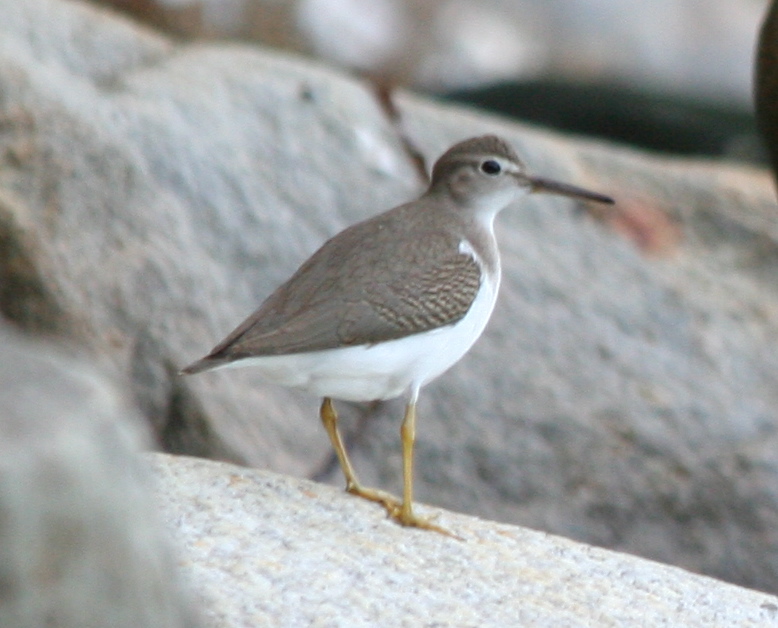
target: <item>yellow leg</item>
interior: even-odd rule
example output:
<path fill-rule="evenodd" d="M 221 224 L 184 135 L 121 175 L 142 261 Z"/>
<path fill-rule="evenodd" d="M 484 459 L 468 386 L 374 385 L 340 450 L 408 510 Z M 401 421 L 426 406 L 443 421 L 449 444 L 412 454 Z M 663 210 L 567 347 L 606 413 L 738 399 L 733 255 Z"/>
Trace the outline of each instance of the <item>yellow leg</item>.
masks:
<path fill-rule="evenodd" d="M 414 398 L 407 404 L 405 414 L 401 428 L 402 456 L 403 460 L 403 499 L 399 512 L 390 514 L 400 523 L 405 526 L 416 527 L 430 530 L 456 538 L 460 538 L 447 530 L 432 523 L 430 519 L 417 516 L 413 511 L 413 454 L 415 439 L 416 404 Z"/>
<path fill-rule="evenodd" d="M 403 499 L 399 519 L 403 525 L 411 525 L 415 518 L 412 510 L 413 494 L 413 475 L 415 435 L 415 402 L 408 403 L 403 421 L 401 427 L 402 461 L 403 469 Z"/>
<path fill-rule="evenodd" d="M 358 480 L 353 467 L 349 459 L 337 424 L 338 420 L 337 414 L 330 398 L 324 398 L 321 406 L 320 413 L 322 422 L 337 456 L 346 481 L 346 492 L 383 504 L 391 516 L 400 510 L 400 502 L 398 498 L 381 490 L 363 487 Z"/>
<path fill-rule="evenodd" d="M 337 456 L 346 481 L 347 492 L 382 504 L 390 517 L 405 526 L 422 528 L 438 532 L 456 538 L 460 538 L 445 529 L 434 524 L 428 519 L 419 517 L 413 513 L 413 451 L 415 439 L 415 399 L 408 403 L 401 429 L 403 468 L 403 497 L 402 502 L 396 497 L 382 490 L 364 487 L 360 484 L 346 451 L 337 423 L 338 417 L 330 398 L 324 398 L 320 412 L 322 422 Z"/>

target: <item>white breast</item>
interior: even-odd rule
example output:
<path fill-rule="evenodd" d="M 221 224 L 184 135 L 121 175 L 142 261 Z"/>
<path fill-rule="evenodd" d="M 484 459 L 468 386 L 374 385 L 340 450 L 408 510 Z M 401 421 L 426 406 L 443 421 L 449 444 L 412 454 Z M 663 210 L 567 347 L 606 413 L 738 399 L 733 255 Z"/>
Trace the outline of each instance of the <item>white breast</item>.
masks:
<path fill-rule="evenodd" d="M 241 359 L 226 366 L 231 367 L 251 366 L 259 369 L 266 379 L 282 385 L 308 391 L 318 396 L 353 401 L 368 401 L 393 398 L 408 393 L 415 396 L 420 388 L 439 376 L 462 358 L 482 333 L 493 311 L 500 283 L 499 264 L 496 272 L 491 275 L 484 273 L 479 291 L 468 313 L 458 323 L 422 333 L 373 345 L 363 345 L 296 354 Z M 460 243 L 460 251 L 471 255 L 482 264 L 467 241 Z"/>

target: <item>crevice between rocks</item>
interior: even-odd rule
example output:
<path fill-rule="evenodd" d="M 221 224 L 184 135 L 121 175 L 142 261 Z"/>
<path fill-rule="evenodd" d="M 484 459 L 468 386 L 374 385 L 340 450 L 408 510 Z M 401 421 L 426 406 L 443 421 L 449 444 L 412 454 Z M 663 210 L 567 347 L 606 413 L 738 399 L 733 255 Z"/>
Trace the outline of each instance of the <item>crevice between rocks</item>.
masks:
<path fill-rule="evenodd" d="M 28 230 L 19 223 L 16 217 L 20 212 L 19 204 L 10 198 L 4 191 L 0 190 L 0 314 L 26 332 L 50 335 L 66 335 L 70 329 L 67 316 L 60 304 L 47 285 L 39 261 L 42 255 L 42 249 Z"/>
<path fill-rule="evenodd" d="M 228 446 L 213 429 L 208 415 L 191 389 L 182 379 L 173 363 L 165 363 L 165 369 L 168 374 L 170 389 L 166 417 L 157 435 L 161 449 L 168 453 L 200 457 L 246 465 L 247 461 L 237 454 L 234 449 Z"/>

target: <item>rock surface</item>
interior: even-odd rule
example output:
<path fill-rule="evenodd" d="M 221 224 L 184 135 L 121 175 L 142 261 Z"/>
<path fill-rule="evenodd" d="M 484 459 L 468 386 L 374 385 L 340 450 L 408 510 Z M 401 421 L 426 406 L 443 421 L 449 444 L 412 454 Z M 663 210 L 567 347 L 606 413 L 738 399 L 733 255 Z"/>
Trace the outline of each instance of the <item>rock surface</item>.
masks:
<path fill-rule="evenodd" d="M 692 627 L 767 626 L 778 622 L 778 599 L 649 561 L 586 546 L 546 534 L 436 510 L 440 523 L 463 537 L 460 541 L 431 532 L 405 529 L 387 520 L 378 506 L 323 485 L 221 463 L 156 454 L 149 457 L 158 478 L 158 497 L 169 527 L 180 547 L 182 569 L 202 600 L 206 622 L 213 628 L 279 626 L 413 626 L 478 627 L 535 626 L 657 626 Z"/>
<path fill-rule="evenodd" d="M 78 357 L 22 338 L 2 326 L 0 330 L 0 575 L 0 626 L 7 628 L 192 628 L 200 624 L 180 588 L 171 552 L 152 503 L 148 473 L 137 456 L 141 441 L 140 419 L 111 384 L 99 376 Z"/>
<path fill-rule="evenodd" d="M 626 3 L 622 0 L 510 0 L 231 0 L 96 0 L 131 12 L 176 33 L 189 36 L 238 37 L 271 46 L 312 53 L 345 67 L 357 68 L 388 78 L 398 84 L 440 88 L 498 80 L 554 75 L 577 81 L 587 80 L 661 86 L 676 93 L 749 103 L 753 44 L 758 25 L 768 0 L 660 0 Z"/>
<path fill-rule="evenodd" d="M 398 98 L 403 128 L 430 161 L 462 137 L 496 131 L 513 143 L 532 171 L 607 192 L 620 199 L 616 212 L 594 220 L 563 200 L 535 197 L 501 215 L 496 226 L 503 253 L 503 287 L 492 322 L 470 355 L 421 394 L 416 492 L 423 501 L 647 556 L 749 586 L 778 591 L 778 293 L 778 217 L 769 173 L 733 165 L 660 160 L 613 147 L 585 143 L 405 95 Z M 316 415 L 317 400 L 264 384 L 248 370 L 179 378 L 176 369 L 200 356 L 239 322 L 321 242 L 347 225 L 412 197 L 421 187 L 395 126 L 364 84 L 301 60 L 246 47 L 219 45 L 179 45 L 79 3 L 49 0 L 0 0 L 0 310 L 22 327 L 77 338 L 129 392 L 168 451 L 230 459 L 297 475 L 339 479 Z M 369 410 L 341 404 L 355 460 L 365 482 L 398 490 L 400 401 Z"/>

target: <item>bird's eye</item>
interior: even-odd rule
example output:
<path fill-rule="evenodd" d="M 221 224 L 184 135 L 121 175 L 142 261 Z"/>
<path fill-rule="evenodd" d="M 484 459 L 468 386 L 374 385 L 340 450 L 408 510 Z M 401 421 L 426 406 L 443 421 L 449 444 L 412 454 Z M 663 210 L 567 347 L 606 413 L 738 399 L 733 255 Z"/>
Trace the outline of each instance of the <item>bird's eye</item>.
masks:
<path fill-rule="evenodd" d="M 487 160 L 482 163 L 480 167 L 481 171 L 490 176 L 496 176 L 503 170 L 499 162 L 495 160 Z"/>

